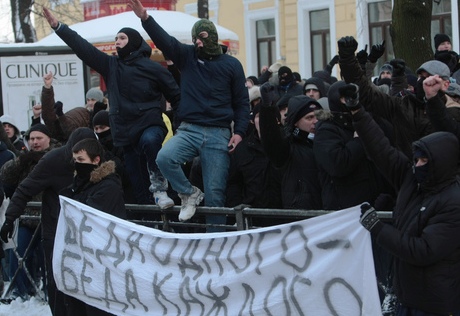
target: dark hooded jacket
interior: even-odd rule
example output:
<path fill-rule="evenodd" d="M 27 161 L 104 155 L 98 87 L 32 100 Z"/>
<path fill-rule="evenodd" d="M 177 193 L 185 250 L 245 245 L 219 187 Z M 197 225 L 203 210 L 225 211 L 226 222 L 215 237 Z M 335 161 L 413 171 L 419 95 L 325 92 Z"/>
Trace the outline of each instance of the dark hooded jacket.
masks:
<path fill-rule="evenodd" d="M 231 157 L 227 187 L 227 197 L 226 202 L 227 206 L 233 207 L 243 203 L 255 208 L 282 208 L 281 197 L 281 180 L 282 174 L 280 169 L 276 168 L 265 153 L 261 142 L 254 127 L 252 133 L 246 137 L 239 143 Z"/>
<path fill-rule="evenodd" d="M 60 208 L 59 193 L 62 189 L 68 186 L 72 183 L 74 168 L 72 161 L 72 147 L 79 141 L 86 138 L 96 138 L 94 132 L 88 128 L 77 128 L 70 136 L 68 141 L 65 146 L 51 150 L 43 156 L 25 179 L 20 182 L 12 197 L 9 205 L 6 211 L 6 218 L 13 221 L 24 213 L 27 203 L 35 196 L 42 192 L 42 207 L 41 211 L 42 217 L 41 221 L 42 225 L 42 235 L 43 239 L 54 240 Z"/>
<path fill-rule="evenodd" d="M 342 81 L 338 81 L 331 86 L 328 93 L 329 105 L 331 113 L 319 118 L 317 125 L 314 146 L 314 152 L 322 185 L 322 200 L 324 208 L 330 210 L 338 210 L 354 206 L 364 202 L 373 203 L 379 194 L 385 191 L 382 178 L 372 162 L 367 157 L 360 138 L 353 135 L 355 131 L 352 124 L 352 117 L 345 105 L 340 102 L 339 88 L 347 84 Z"/>
<path fill-rule="evenodd" d="M 107 86 L 110 107 L 109 112 L 110 124 L 115 146 L 123 146 L 136 144 L 143 131 L 150 126 L 161 126 L 164 130 L 166 136 L 167 130 L 162 118 L 161 100 L 163 94 L 171 104 L 173 108 L 177 108 L 180 100 L 180 90 L 171 74 L 159 64 L 150 60 L 151 48 L 143 39 L 140 48 L 123 59 L 116 56 L 110 56 L 100 51 L 64 24 L 60 24 L 56 33 L 77 55 L 84 62 L 103 76 Z"/>
<path fill-rule="evenodd" d="M 458 140 L 453 134 L 446 132 L 437 132 L 424 137 L 413 144 L 414 148 L 419 148 L 428 155 L 428 177 L 419 185 L 413 172 L 413 161 L 392 146 L 366 111 L 360 111 L 353 116 L 355 128 L 361 136 L 364 145 L 371 158 L 398 192 L 397 199 L 393 214 L 393 225 L 382 224 L 382 228 L 371 232 L 376 242 L 394 256 L 394 286 L 398 299 L 402 304 L 431 314 L 444 315 L 460 312 L 460 184 L 455 174 L 459 152 Z"/>
<path fill-rule="evenodd" d="M 90 177 L 87 181 L 81 182 L 75 177 L 72 186 L 64 189 L 60 192 L 61 195 L 66 196 L 94 208 L 117 217 L 124 219 L 126 219 L 126 214 L 125 205 L 123 197 L 123 190 L 119 176 L 115 173 L 116 166 L 114 161 L 107 161 L 100 164 L 96 169 L 91 172 Z"/>
<path fill-rule="evenodd" d="M 293 119 L 305 104 L 318 103 L 314 100 L 302 95 L 292 97 L 289 102 L 288 111 L 288 115 L 286 121 L 286 130 L 278 125 L 277 116 L 278 107 L 274 107 L 262 106 L 260 113 L 260 128 L 262 144 L 265 152 L 271 161 L 276 167 L 281 168 L 284 174 L 282 181 L 282 198 L 283 208 L 294 209 L 307 209 L 314 210 L 322 209 L 321 196 L 321 188 L 318 176 L 318 171 L 313 151 L 313 141 L 308 138 L 308 133 L 304 132 L 294 133 L 294 124 Z"/>
<path fill-rule="evenodd" d="M 387 120 L 393 125 L 395 136 L 395 143 L 396 147 L 405 153 L 408 157 L 412 157 L 412 142 L 434 131 L 425 112 L 425 105 L 423 101 L 410 94 L 403 97 L 390 96 L 380 91 L 368 79 L 358 63 L 356 56 L 339 60 L 340 67 L 342 76 L 347 83 L 356 83 L 359 87 L 360 104 L 367 110 L 372 113 L 374 117 L 380 117 Z"/>

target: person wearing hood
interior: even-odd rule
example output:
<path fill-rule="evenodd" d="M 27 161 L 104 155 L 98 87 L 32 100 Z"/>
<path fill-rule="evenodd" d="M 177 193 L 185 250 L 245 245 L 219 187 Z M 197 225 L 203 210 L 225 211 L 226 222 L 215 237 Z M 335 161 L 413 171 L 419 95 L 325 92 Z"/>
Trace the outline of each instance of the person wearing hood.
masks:
<path fill-rule="evenodd" d="M 205 206 L 220 207 L 225 206 L 225 195 L 230 159 L 228 154 L 233 152 L 246 134 L 249 122 L 249 99 L 243 67 L 237 59 L 225 53 L 219 42 L 217 29 L 213 22 L 202 18 L 194 24 L 191 31 L 193 45 L 183 44 L 169 34 L 150 16 L 139 0 L 129 0 L 128 5 L 140 19 L 143 27 L 157 47 L 172 60 L 181 72 L 181 84 L 182 100 L 176 115 L 181 123 L 176 134 L 164 145 L 157 158 L 157 162 L 161 170 L 181 199 L 180 221 L 187 221 L 194 215 L 196 207 L 205 196 Z M 203 177 L 204 193 L 197 187 L 192 185 L 183 172 L 182 165 L 198 156 L 200 157 Z M 221 215 L 208 215 L 205 220 L 209 224 L 226 224 L 226 217 Z M 209 226 L 207 232 L 218 232 L 221 228 Z"/>
<path fill-rule="evenodd" d="M 72 185 L 62 190 L 60 194 L 87 205 L 100 211 L 110 214 L 119 218 L 126 219 L 125 203 L 123 197 L 123 190 L 120 179 L 115 170 L 115 162 L 110 160 L 105 161 L 104 156 L 104 148 L 97 139 L 84 139 L 76 143 L 72 148 L 72 153 L 75 166 L 75 174 Z M 90 305 L 80 300 L 70 296 L 65 296 L 68 316 L 94 316 L 113 315 Z"/>
<path fill-rule="evenodd" d="M 88 128 L 77 128 L 70 136 L 68 142 L 63 146 L 52 150 L 46 153 L 24 180 L 20 182 L 11 199 L 5 214 L 5 221 L 0 231 L 0 237 L 5 243 L 11 238 L 14 230 L 14 221 L 23 214 L 28 202 L 35 196 L 42 193 L 41 221 L 42 242 L 45 258 L 45 263 L 47 275 L 47 288 L 50 308 L 53 315 L 66 315 L 63 299 L 63 293 L 57 290 L 53 275 L 52 266 L 52 256 L 55 236 L 60 209 L 59 192 L 72 183 L 74 172 L 74 166 L 72 162 L 72 147 L 79 141 L 86 138 L 91 138 L 96 139 L 94 132 Z"/>
<path fill-rule="evenodd" d="M 345 98 L 340 90 L 347 85 L 344 81 L 339 81 L 330 86 L 328 97 L 330 114 L 325 115 L 318 121 L 313 150 L 319 171 L 319 175 L 322 185 L 322 202 L 325 210 L 341 210 L 366 201 L 373 203 L 379 194 L 386 191 L 382 179 L 372 162 L 368 160 L 360 139 L 353 128 L 351 113 L 345 105 Z"/>
<path fill-rule="evenodd" d="M 22 139 L 21 134 L 21 133 L 17 127 L 14 118 L 10 115 L 5 114 L 0 117 L 0 119 L 1 123 L 2 121 L 3 127 L 11 142 L 17 151 L 21 152 L 23 151 L 27 151 L 27 148 Z"/>
<path fill-rule="evenodd" d="M 315 111 L 322 109 L 317 101 L 304 95 L 299 95 L 291 97 L 288 102 L 288 111 L 284 127 L 279 125 L 279 110 L 270 99 L 273 86 L 266 82 L 261 88 L 261 93 L 263 101 L 260 112 L 260 137 L 265 152 L 274 166 L 283 170 L 283 176 L 281 186 L 282 204 L 285 209 L 322 209 L 321 194 L 321 187 L 318 175 L 318 171 L 313 150 L 313 137 L 317 120 Z"/>
<path fill-rule="evenodd" d="M 399 304 L 396 315 L 406 316 L 413 315 L 460 315 L 460 239 L 460 183 L 456 175 L 458 157 L 460 153 L 458 138 L 448 132 L 435 132 L 418 140 L 413 142 L 411 157 L 391 146 L 383 132 L 359 103 L 352 102 L 348 104 L 353 114 L 353 125 L 358 133 L 370 158 L 389 181 L 397 192 L 396 204 L 394 208 L 392 225 L 382 222 L 378 217 L 374 208 L 367 204 L 362 204 L 360 223 L 369 231 L 374 241 L 393 255 L 394 287 Z M 440 89 L 442 83 L 438 82 L 432 91 Z M 438 97 L 427 93 L 426 97 L 430 100 Z"/>
<path fill-rule="evenodd" d="M 137 31 L 128 27 L 123 28 L 116 34 L 115 43 L 118 56 L 110 56 L 100 51 L 64 24 L 59 22 L 48 9 L 44 7 L 43 12 L 45 17 L 58 36 L 89 66 L 102 75 L 107 85 L 110 108 L 109 108 L 112 135 L 115 146 L 122 146 L 124 150 L 126 167 L 132 182 L 139 181 L 141 176 L 134 167 L 131 173 L 130 169 L 140 155 L 145 159 L 150 177 L 150 188 L 156 203 L 162 210 L 174 206 L 174 202 L 166 193 L 168 186 L 167 182 L 159 170 L 155 160 L 167 133 L 167 129 L 162 117 L 161 99 L 163 95 L 171 104 L 173 109 L 177 109 L 180 99 L 180 90 L 172 75 L 164 67 L 150 59 L 151 48 Z"/>
<path fill-rule="evenodd" d="M 319 78 L 315 77 L 312 77 L 308 79 L 304 82 L 303 89 L 305 95 L 316 100 L 318 100 L 323 97 L 327 97 L 327 92 L 326 87 L 324 83 L 324 81 Z"/>
<path fill-rule="evenodd" d="M 338 44 L 340 57 L 339 62 L 342 74 L 346 82 L 358 84 L 360 92 L 360 103 L 364 106 L 366 110 L 373 113 L 374 117 L 382 117 L 393 124 L 395 136 L 395 146 L 406 154 L 410 159 L 412 156 L 412 151 L 411 144 L 422 137 L 427 135 L 434 131 L 433 127 L 430 123 L 426 113 L 426 105 L 424 100 L 425 94 L 423 88 L 423 81 L 428 77 L 432 75 L 437 75 L 443 79 L 443 85 L 441 90 L 447 90 L 449 85 L 450 71 L 448 67 L 440 61 L 432 60 L 425 62 L 418 68 L 416 72 L 419 77 L 414 95 L 410 94 L 402 97 L 387 95 L 377 90 L 367 78 L 364 72 L 361 68 L 355 55 L 358 43 L 352 36 L 339 38 Z"/>

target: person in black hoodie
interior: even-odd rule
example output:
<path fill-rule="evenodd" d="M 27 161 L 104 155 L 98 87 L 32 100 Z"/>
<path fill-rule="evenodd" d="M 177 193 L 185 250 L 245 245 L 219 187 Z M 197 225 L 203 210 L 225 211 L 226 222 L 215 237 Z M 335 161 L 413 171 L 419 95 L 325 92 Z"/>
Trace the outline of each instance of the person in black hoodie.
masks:
<path fill-rule="evenodd" d="M 150 177 L 150 190 L 153 194 L 157 205 L 163 209 L 173 206 L 174 202 L 166 193 L 168 186 L 155 161 L 167 133 L 167 129 L 162 117 L 161 103 L 163 95 L 171 104 L 173 109 L 177 108 L 180 100 L 180 91 L 176 82 L 168 70 L 150 59 L 151 48 L 136 30 L 126 27 L 121 29 L 117 34 L 115 44 L 118 56 L 110 56 L 102 52 L 80 36 L 66 25 L 59 22 L 48 9 L 42 8 L 45 17 L 58 36 L 89 66 L 102 75 L 107 85 L 110 108 L 110 124 L 115 146 L 122 146 L 124 151 L 126 167 L 133 183 L 141 181 L 142 174 L 139 174 L 136 164 L 139 155 L 144 155 Z M 129 169 L 134 166 L 133 170 Z"/>
<path fill-rule="evenodd" d="M 115 171 L 115 161 L 104 161 L 104 148 L 97 139 L 84 139 L 75 144 L 72 148 L 76 174 L 72 185 L 62 190 L 60 194 L 68 197 L 101 211 L 126 220 L 126 213 L 121 182 Z M 67 308 L 67 316 L 92 316 L 113 315 L 109 313 L 94 307 L 70 296 L 65 297 Z"/>
<path fill-rule="evenodd" d="M 94 132 L 88 128 L 77 128 L 70 136 L 67 143 L 63 146 L 52 150 L 46 153 L 24 180 L 20 182 L 12 197 L 5 214 L 5 221 L 0 231 L 0 236 L 2 240 L 6 242 L 11 237 L 14 230 L 14 221 L 23 214 L 27 204 L 35 196 L 42 193 L 42 201 L 41 216 L 43 249 L 45 254 L 45 260 L 47 276 L 47 285 L 49 304 L 51 311 L 53 315 L 65 315 L 64 294 L 57 290 L 53 275 L 52 264 L 54 241 L 60 209 L 59 192 L 72 183 L 74 170 L 74 166 L 72 162 L 72 147 L 79 141 L 86 138 L 91 138 L 96 139 Z"/>
<path fill-rule="evenodd" d="M 263 104 L 260 111 L 260 136 L 265 152 L 276 168 L 282 168 L 284 175 L 282 179 L 282 200 L 283 208 L 296 209 L 322 209 L 321 196 L 321 187 L 318 176 L 318 170 L 313 151 L 313 142 L 310 138 L 315 132 L 315 125 L 317 121 L 315 111 L 322 108 L 316 100 L 303 95 L 294 96 L 289 99 L 285 128 L 280 127 L 278 106 L 268 106 L 272 103 L 270 99 L 271 91 L 274 87 L 266 82 L 261 88 Z"/>
<path fill-rule="evenodd" d="M 458 139 L 450 132 L 435 132 L 414 142 L 412 159 L 392 146 L 382 131 L 367 112 L 358 104 L 351 102 L 350 107 L 353 114 L 353 124 L 359 135 L 369 156 L 398 192 L 396 203 L 393 213 L 393 226 L 380 221 L 374 209 L 367 204 L 362 205 L 361 224 L 369 231 L 376 243 L 394 255 L 394 287 L 400 304 L 396 316 L 421 315 L 460 315 L 460 211 L 460 182 L 456 176 L 457 162 L 460 151 Z"/>

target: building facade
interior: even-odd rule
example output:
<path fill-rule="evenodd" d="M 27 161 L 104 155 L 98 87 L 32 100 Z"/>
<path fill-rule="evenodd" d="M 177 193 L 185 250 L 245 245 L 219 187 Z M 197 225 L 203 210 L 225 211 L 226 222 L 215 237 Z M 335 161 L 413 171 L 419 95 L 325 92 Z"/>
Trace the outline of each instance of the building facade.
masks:
<path fill-rule="evenodd" d="M 235 57 L 239 59 L 248 75 L 257 75 L 261 67 L 279 61 L 300 73 L 302 77 L 307 78 L 315 71 L 322 69 L 337 52 L 337 40 L 343 36 L 351 35 L 357 38 L 361 50 L 366 45 L 379 44 L 385 39 L 387 44 L 386 55 L 382 60 L 390 60 L 393 56 L 389 27 L 391 22 L 392 0 L 225 0 L 208 0 L 210 20 L 239 34 L 239 52 Z M 454 0 L 440 0 L 433 2 L 432 34 L 445 33 L 452 37 L 453 51 L 459 52 L 459 35 L 458 2 Z M 78 17 L 81 21 L 116 12 L 126 10 L 126 0 L 79 0 L 80 9 Z M 142 4 L 152 9 L 173 9 L 197 16 L 197 0 L 144 0 Z M 67 5 L 78 0 L 62 0 L 57 2 Z M 47 2 L 43 0 L 36 2 Z M 101 8 L 105 8 L 103 13 Z"/>

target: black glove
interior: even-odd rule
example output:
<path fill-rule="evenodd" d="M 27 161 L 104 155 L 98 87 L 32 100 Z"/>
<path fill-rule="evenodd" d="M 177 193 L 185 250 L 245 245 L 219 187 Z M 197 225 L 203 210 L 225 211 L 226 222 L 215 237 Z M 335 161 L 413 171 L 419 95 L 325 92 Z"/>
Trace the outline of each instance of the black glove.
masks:
<path fill-rule="evenodd" d="M 399 77 L 404 76 L 405 74 L 405 61 L 402 59 L 394 59 L 390 61 L 390 64 L 393 68 L 392 76 Z"/>
<path fill-rule="evenodd" d="M 332 69 L 338 62 L 339 60 L 339 55 L 335 55 L 330 61 L 328 64 Z"/>
<path fill-rule="evenodd" d="M 340 96 L 345 98 L 345 105 L 350 111 L 357 110 L 362 106 L 359 103 L 359 87 L 355 84 L 351 83 L 339 88 L 339 94 Z"/>
<path fill-rule="evenodd" d="M 5 243 L 8 242 L 8 238 L 12 238 L 14 230 L 14 221 L 8 220 L 10 219 L 5 219 L 5 221 L 0 231 L 0 237 Z"/>
<path fill-rule="evenodd" d="M 361 205 L 361 211 L 360 222 L 362 226 L 366 229 L 371 232 L 375 229 L 381 230 L 383 224 L 378 217 L 376 210 L 367 203 L 365 203 Z"/>
<path fill-rule="evenodd" d="M 359 51 L 356 55 L 356 56 L 358 60 L 359 64 L 363 66 L 364 65 L 367 63 L 368 57 L 367 49 L 368 45 L 366 44 L 365 48 Z"/>
<path fill-rule="evenodd" d="M 374 207 L 376 210 L 383 211 L 392 211 L 395 205 L 395 199 L 392 195 L 384 193 L 380 193 L 374 202 Z"/>
<path fill-rule="evenodd" d="M 371 63 L 375 63 L 383 55 L 385 51 L 385 40 L 380 44 L 372 45 L 368 58 L 368 59 Z"/>
<path fill-rule="evenodd" d="M 61 101 L 57 101 L 54 105 L 54 110 L 56 115 L 59 117 L 63 115 L 64 115 L 63 110 L 63 103 Z"/>
<path fill-rule="evenodd" d="M 358 46 L 358 42 L 355 40 L 353 36 L 346 36 L 338 40 L 339 55 L 341 59 L 344 59 L 349 57 L 354 56 L 356 50 Z"/>
<path fill-rule="evenodd" d="M 274 91 L 275 87 L 269 82 L 265 82 L 260 88 L 260 92 L 262 101 L 262 105 L 267 106 L 271 106 L 273 100 L 272 95 L 272 91 Z"/>

